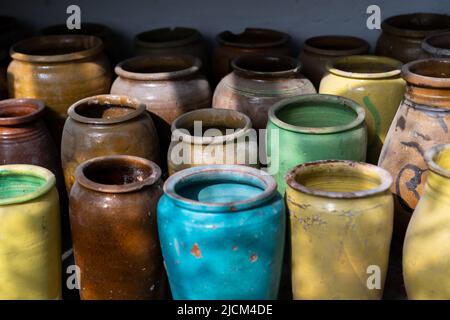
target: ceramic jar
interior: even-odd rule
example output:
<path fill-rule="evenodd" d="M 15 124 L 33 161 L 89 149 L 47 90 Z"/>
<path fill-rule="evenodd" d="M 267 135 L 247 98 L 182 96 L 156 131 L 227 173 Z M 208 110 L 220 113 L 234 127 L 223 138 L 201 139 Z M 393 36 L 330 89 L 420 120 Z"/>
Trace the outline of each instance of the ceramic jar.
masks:
<path fill-rule="evenodd" d="M 69 193 L 75 180 L 75 170 L 82 162 L 95 157 L 121 154 L 142 157 L 156 162 L 160 161 L 158 138 L 154 124 L 151 117 L 145 110 L 145 105 L 138 100 L 127 96 L 107 95 L 100 95 L 80 100 L 71 106 L 68 111 L 69 116 L 64 127 L 61 150 L 62 163 L 67 189 Z"/>
<path fill-rule="evenodd" d="M 232 61 L 232 65 L 233 71 L 222 79 L 215 90 L 213 98 L 213 107 L 237 110 L 246 114 L 251 119 L 255 129 L 266 129 L 268 109 L 275 103 L 283 99 L 304 94 L 317 93 L 310 81 L 303 76 L 300 72 L 301 67 L 299 62 L 292 58 L 285 56 L 255 55 L 247 55 L 239 57 Z"/>
<path fill-rule="evenodd" d="M 424 39 L 422 43 L 422 48 L 430 57 L 443 58 L 450 58 L 450 32 L 440 33 L 431 35 Z"/>
<path fill-rule="evenodd" d="M 450 16 L 441 14 L 423 13 L 415 13 L 390 17 L 383 21 L 381 26 L 382 32 L 377 42 L 375 52 L 377 55 L 391 57 L 405 63 L 415 60 L 428 57 L 421 47 L 421 42 L 428 36 L 434 33 L 445 31 L 450 31 Z"/>
<path fill-rule="evenodd" d="M 291 224 L 292 268 L 292 282 L 294 299 L 329 299 L 338 300 L 381 299 L 388 265 L 389 250 L 393 226 L 393 198 L 389 190 L 393 179 L 387 171 L 373 165 L 348 161 L 322 161 L 300 165 L 289 171 L 286 177 L 287 184 L 286 195 Z"/>
<path fill-rule="evenodd" d="M 258 152 L 257 135 L 252 129 L 252 124 L 250 119 L 244 114 L 234 110 L 207 108 L 209 109 L 200 109 L 186 113 L 175 120 L 172 124 L 172 141 L 169 147 L 167 157 L 169 174 L 191 167 L 212 164 L 238 164 L 258 167 Z"/>
<path fill-rule="evenodd" d="M 285 33 L 269 29 L 247 28 L 241 33 L 235 34 L 229 31 L 225 31 L 218 34 L 216 38 L 216 46 L 214 50 L 212 63 L 213 81 L 215 85 L 225 76 L 232 71 L 231 64 L 232 60 L 240 56 L 248 54 L 261 54 L 292 55 L 291 39 L 289 35 Z"/>
<path fill-rule="evenodd" d="M 330 159 L 364 161 L 366 157 L 367 141 L 367 128 L 364 120 L 365 116 L 364 109 L 355 102 L 345 98 L 331 95 L 313 94 L 286 99 L 274 105 L 269 111 L 269 121 L 267 127 L 267 138 L 266 142 L 268 159 L 268 172 L 274 176 L 277 182 L 279 192 L 284 194 L 286 184 L 284 180 L 285 174 L 296 165 L 317 160 L 326 160 Z"/>
<path fill-rule="evenodd" d="M 448 240 L 450 233 L 450 222 L 449 218 L 450 210 L 450 144 L 436 146 L 427 152 L 425 156 L 429 170 L 423 195 L 414 212 L 405 237 L 403 256 L 403 268 L 406 288 L 409 299 L 444 300 L 450 300 L 450 261 L 448 257 L 450 250 L 450 244 Z"/>
<path fill-rule="evenodd" d="M 360 38 L 350 36 L 336 35 L 325 35 L 310 38 L 305 41 L 299 58 L 303 66 L 302 71 L 308 79 L 310 79 L 317 89 L 319 88 L 320 81 L 327 71 L 327 66 L 334 58 L 345 56 L 367 54 L 369 50 L 369 46 L 368 42 Z"/>
<path fill-rule="evenodd" d="M 75 261 L 80 270 L 80 296 L 82 300 L 119 300 L 161 299 L 164 286 L 164 270 L 159 243 L 156 222 L 156 204 L 162 193 L 161 171 L 156 164 L 143 158 L 122 155 L 95 158 L 82 163 L 76 170 L 76 182 L 70 194 L 70 214 L 74 249 Z"/>
<path fill-rule="evenodd" d="M 61 271 L 60 228 L 58 196 L 55 186 L 55 177 L 50 171 L 44 168 L 32 165 L 2 165 L 0 169 L 0 232 L 1 236 L 0 247 L 0 300 L 48 300 L 61 299 Z"/>
<path fill-rule="evenodd" d="M 186 169 L 171 176 L 164 184 L 164 194 L 158 204 L 158 227 L 163 255 L 171 289 L 174 299 L 193 299 L 219 300 L 230 299 L 276 299 L 280 279 L 285 233 L 285 215 L 283 198 L 277 193 L 275 179 L 256 169 L 243 166 L 211 165 Z"/>
<path fill-rule="evenodd" d="M 366 122 L 368 129 L 368 142 L 367 161 L 373 164 L 377 164 L 379 156 L 389 128 L 405 92 L 406 82 L 400 77 L 401 69 L 401 62 L 390 58 L 373 56 L 365 55 L 367 56 L 358 56 L 342 57 L 337 59 L 330 63 L 327 74 L 321 81 L 319 93 L 332 94 L 345 97 L 353 100 L 365 108 L 366 114 Z"/>
<path fill-rule="evenodd" d="M 103 48 L 102 41 L 98 38 L 92 36 L 78 35 L 56 35 L 52 36 L 44 36 L 27 39 L 15 44 L 11 49 L 11 56 L 13 60 L 8 67 L 8 83 L 10 96 L 14 98 L 34 98 L 43 100 L 48 108 L 48 125 L 54 139 L 58 146 L 61 139 L 62 130 L 67 114 L 67 110 L 70 105 L 83 98 L 94 95 L 108 92 L 111 84 L 111 75 L 109 61 L 102 52 Z"/>

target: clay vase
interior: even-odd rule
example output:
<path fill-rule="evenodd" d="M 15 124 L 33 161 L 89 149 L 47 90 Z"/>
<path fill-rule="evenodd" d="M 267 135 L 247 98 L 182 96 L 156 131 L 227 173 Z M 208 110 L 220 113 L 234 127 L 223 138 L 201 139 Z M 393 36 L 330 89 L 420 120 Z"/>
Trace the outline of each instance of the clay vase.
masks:
<path fill-rule="evenodd" d="M 48 170 L 39 166 L 29 165 L 1 165 L 0 170 L 0 232 L 1 236 L 0 247 L 0 300 L 50 300 L 61 299 L 61 261 L 60 220 L 58 198 L 58 194 L 55 187 L 55 176 Z"/>
<path fill-rule="evenodd" d="M 367 143 L 367 132 L 364 109 L 355 102 L 345 98 L 332 95 L 310 94 L 283 100 L 273 106 L 269 111 L 269 121 L 267 127 L 267 137 L 266 141 L 268 161 L 268 173 L 274 176 L 280 193 L 284 194 L 286 184 L 284 178 L 287 172 L 298 164 L 320 160 L 329 160 L 333 159 L 342 160 L 364 161 L 366 157 Z"/>
<path fill-rule="evenodd" d="M 225 31 L 218 34 L 216 38 L 216 46 L 213 54 L 212 65 L 213 81 L 215 85 L 224 77 L 232 71 L 231 62 L 237 57 L 248 54 L 257 54 L 292 55 L 291 39 L 289 35 L 285 33 L 268 29 L 246 28 L 242 33 L 236 34 L 229 31 Z"/>
<path fill-rule="evenodd" d="M 7 73 L 7 71 L 6 73 L 8 61 L 7 63 L 7 57 L 6 50 L 4 50 L 0 49 L 0 100 L 7 99 L 8 97 Z"/>
<path fill-rule="evenodd" d="M 164 183 L 164 194 L 159 201 L 157 209 L 158 227 L 162 250 L 172 293 L 174 299 L 203 300 L 222 300 L 233 299 L 251 300 L 276 299 L 279 285 L 285 237 L 285 214 L 283 197 L 276 192 L 276 184 L 273 178 L 256 169 L 244 166 L 228 165 L 212 165 L 191 168 L 175 173 Z"/>
<path fill-rule="evenodd" d="M 336 58 L 344 56 L 368 54 L 370 46 L 367 41 L 357 37 L 338 35 L 326 35 L 309 38 L 305 41 L 301 52 L 299 58 L 302 64 L 302 71 L 308 79 L 310 79 L 316 88 L 318 89 L 322 78 L 327 71 L 327 65 Z"/>
<path fill-rule="evenodd" d="M 116 66 L 115 71 L 118 77 L 114 82 L 111 89 L 111 93 L 128 95 L 136 98 L 145 104 L 155 123 L 159 136 L 161 148 L 161 154 L 166 154 L 171 140 L 171 133 L 170 126 L 175 119 L 188 111 L 210 107 L 212 94 L 207 80 L 199 72 L 202 62 L 197 58 L 185 56 L 141 56 L 126 60 Z"/>
<path fill-rule="evenodd" d="M 234 110 L 206 108 L 189 112 L 177 118 L 172 124 L 172 140 L 167 154 L 168 168 L 170 175 L 178 171 L 195 166 L 199 166 L 211 164 L 238 164 L 258 167 L 258 150 L 257 135 L 252 129 L 252 124 L 250 119 L 244 114 Z"/>
<path fill-rule="evenodd" d="M 155 163 L 142 158 L 122 155 L 93 158 L 83 163 L 77 168 L 76 181 L 70 195 L 70 214 L 74 249 L 75 261 L 80 270 L 80 296 L 82 300 L 142 300 L 162 298 L 164 287 L 164 270 L 158 237 L 156 221 L 156 204 L 162 193 L 161 171 Z"/>
<path fill-rule="evenodd" d="M 285 56 L 253 55 L 246 55 L 235 59 L 232 63 L 233 72 L 224 77 L 218 85 L 215 90 L 213 98 L 213 108 L 219 108 L 232 109 L 245 113 L 251 119 L 255 129 L 263 129 L 267 126 L 268 109 L 275 103 L 283 99 L 304 94 L 317 93 L 310 81 L 303 76 L 300 72 L 301 67 L 299 62 L 292 58 Z"/>
<path fill-rule="evenodd" d="M 403 268 L 406 288 L 409 299 L 444 300 L 450 300 L 450 245 L 448 238 L 450 231 L 450 153 L 450 144 L 434 146 L 425 155 L 429 171 L 423 195 L 414 212 L 406 233 L 403 255 Z"/>
<path fill-rule="evenodd" d="M 292 256 L 292 282 L 294 299 L 315 299 L 350 300 L 381 299 L 388 266 L 389 251 L 393 227 L 393 198 L 389 189 L 392 183 L 392 177 L 388 172 L 374 165 L 349 161 L 322 161 L 300 165 L 289 171 L 286 177 L 287 184 L 286 197 L 290 217 Z"/>
<path fill-rule="evenodd" d="M 450 32 L 440 33 L 431 35 L 424 39 L 422 43 L 422 48 L 430 57 L 441 58 L 450 58 Z"/>
<path fill-rule="evenodd" d="M 11 56 L 13 60 L 8 67 L 8 83 L 10 96 L 14 98 L 34 98 L 43 100 L 48 108 L 47 122 L 51 133 L 55 141 L 59 145 L 61 138 L 62 130 L 67 114 L 67 110 L 70 105 L 83 98 L 97 94 L 108 93 L 111 82 L 111 75 L 109 61 L 103 53 L 103 45 L 100 39 L 92 36 L 78 35 L 43 36 L 27 39 L 15 44 L 11 49 Z"/>
<path fill-rule="evenodd" d="M 381 26 L 382 32 L 377 42 L 375 52 L 377 55 L 391 57 L 404 63 L 428 57 L 421 47 L 421 42 L 428 36 L 434 33 L 445 31 L 450 31 L 450 16 L 441 14 L 427 13 L 415 13 L 390 17 L 383 21 Z"/>
<path fill-rule="evenodd" d="M 151 117 L 146 111 L 145 105 L 138 100 L 127 96 L 107 95 L 100 95 L 83 99 L 72 105 L 67 112 L 69 116 L 64 126 L 61 149 L 61 156 L 67 190 L 70 191 L 75 181 L 75 175 L 76 169 L 80 164 L 89 159 L 101 156 L 114 155 L 127 155 L 141 157 L 156 162 L 160 162 L 159 146 L 157 133 Z"/>
<path fill-rule="evenodd" d="M 366 122 L 368 129 L 368 142 L 367 161 L 373 164 L 377 164 L 381 150 L 391 123 L 396 113 L 405 91 L 406 82 L 400 77 L 401 69 L 401 62 L 390 58 L 366 55 L 364 56 L 352 56 L 339 58 L 330 63 L 327 74 L 321 81 L 319 92 L 326 94 L 332 94 L 345 97 L 353 100 L 365 108 L 366 114 Z"/>

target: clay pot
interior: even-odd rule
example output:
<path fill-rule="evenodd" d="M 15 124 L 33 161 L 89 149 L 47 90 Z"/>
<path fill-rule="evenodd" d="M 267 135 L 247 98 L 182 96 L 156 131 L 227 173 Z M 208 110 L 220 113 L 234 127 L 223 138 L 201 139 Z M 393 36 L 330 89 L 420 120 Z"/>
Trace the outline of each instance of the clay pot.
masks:
<path fill-rule="evenodd" d="M 170 175 L 178 171 L 195 166 L 214 164 L 240 164 L 258 167 L 258 152 L 257 137 L 254 131 L 251 130 L 252 126 L 251 120 L 244 114 L 234 110 L 218 109 L 213 109 L 208 108 L 193 111 L 186 113 L 175 120 L 172 124 L 172 141 L 169 147 L 167 158 L 169 173 Z"/>
<path fill-rule="evenodd" d="M 70 214 L 76 266 L 80 267 L 80 295 L 83 300 L 115 300 L 160 299 L 164 288 L 164 270 L 159 243 L 156 222 L 156 204 L 162 193 L 161 171 L 155 163 L 142 158 L 127 156 L 109 156 L 91 159 L 77 167 L 76 180 L 70 195 Z"/>
<path fill-rule="evenodd" d="M 111 89 L 111 94 L 125 94 L 136 98 L 143 102 L 152 115 L 160 138 L 161 154 L 167 154 L 167 150 L 170 143 L 171 135 L 170 126 L 175 119 L 186 112 L 196 109 L 207 108 L 211 106 L 211 92 L 208 82 L 199 72 L 201 65 L 200 59 L 186 56 L 167 56 L 163 57 L 141 56 L 126 60 L 116 66 L 115 71 L 118 77 L 114 82 Z"/>
<path fill-rule="evenodd" d="M 367 132 L 364 109 L 355 102 L 345 98 L 332 95 L 310 94 L 283 100 L 273 106 L 269 111 L 269 121 L 267 127 L 267 137 L 266 141 L 268 160 L 268 172 L 274 176 L 277 182 L 279 193 L 284 194 L 286 184 L 284 178 L 287 172 L 298 164 L 314 161 L 335 159 L 340 160 L 364 161 L 366 157 L 367 143 Z"/>
<path fill-rule="evenodd" d="M 381 299 L 388 266 L 389 252 L 393 226 L 393 199 L 389 189 L 392 183 L 392 176 L 383 169 L 370 164 L 347 161 L 322 161 L 300 165 L 289 171 L 286 177 L 287 185 L 286 196 L 291 225 L 292 267 L 292 280 L 294 299 L 359 299 Z"/>
<path fill-rule="evenodd" d="M 415 13 L 395 16 L 388 18 L 381 23 L 382 33 L 378 39 L 375 51 L 376 55 L 391 57 L 405 63 L 429 56 L 421 49 L 421 42 L 428 36 L 434 33 L 450 30 L 450 16 L 441 14 L 421 13 Z"/>
<path fill-rule="evenodd" d="M 216 85 L 225 76 L 232 71 L 231 64 L 232 60 L 240 56 L 248 54 L 262 54 L 291 55 L 292 51 L 290 39 L 289 35 L 285 33 L 273 30 L 252 28 L 246 28 L 243 33 L 235 34 L 229 31 L 225 31 L 218 34 L 216 38 L 216 47 L 214 51 L 212 63 L 213 80 Z"/>
<path fill-rule="evenodd" d="M 364 56 L 356 56 L 342 57 L 334 60 L 328 67 L 328 73 L 321 81 L 319 92 L 326 94 L 332 94 L 345 97 L 353 100 L 365 108 L 366 114 L 366 122 L 368 129 L 368 142 L 367 161 L 373 164 L 377 164 L 378 160 L 386 135 L 404 94 L 406 84 L 400 75 L 402 62 L 389 58 L 366 55 Z"/>
<path fill-rule="evenodd" d="M 287 56 L 247 55 L 235 59 L 232 63 L 233 71 L 220 81 L 214 93 L 213 102 L 213 107 L 237 110 L 242 112 L 249 116 L 255 129 L 264 129 L 267 124 L 267 117 L 268 109 L 275 103 L 281 100 L 289 97 L 312 93 L 317 93 L 309 80 L 304 77 L 300 72 L 301 67 L 298 61 Z"/>
<path fill-rule="evenodd" d="M 303 66 L 302 71 L 308 79 L 310 79 L 316 88 L 318 89 L 321 80 L 327 71 L 327 66 L 334 58 L 345 56 L 367 54 L 370 47 L 367 41 L 357 37 L 336 35 L 325 35 L 310 38 L 305 41 L 299 58 Z"/>
<path fill-rule="evenodd" d="M 145 110 L 145 105 L 138 100 L 127 96 L 107 95 L 100 95 L 80 100 L 71 106 L 68 111 L 69 117 L 66 122 L 64 128 L 61 149 L 62 162 L 67 189 L 69 193 L 75 180 L 75 171 L 79 164 L 91 158 L 110 155 L 128 155 L 141 157 L 158 163 L 160 159 L 158 139 L 157 133 L 151 117 Z"/>
<path fill-rule="evenodd" d="M 440 33 L 428 36 L 422 43 L 422 48 L 430 57 L 443 58 L 450 58 L 450 32 L 446 32 L 444 33 Z"/>
<path fill-rule="evenodd" d="M 0 215 L 1 219 L 0 228 L 1 239 L 0 244 L 0 300 L 28 299 L 35 300 L 50 300 L 61 299 L 61 259 L 60 222 L 58 196 L 55 186 L 55 177 L 50 171 L 44 168 L 32 165 L 5 165 L 0 167 Z"/>
<path fill-rule="evenodd" d="M 424 192 L 414 212 L 406 233 L 403 255 L 405 283 L 409 299 L 444 300 L 450 300 L 450 262 L 449 258 L 450 246 L 448 239 L 450 232 L 450 222 L 449 218 L 450 208 L 450 144 L 434 146 L 425 155 L 429 171 Z"/>
<path fill-rule="evenodd" d="M 34 98 L 42 100 L 49 109 L 47 122 L 53 138 L 58 145 L 61 140 L 62 129 L 67 115 L 67 110 L 70 105 L 83 98 L 98 94 L 107 93 L 110 87 L 111 79 L 111 74 L 108 60 L 102 52 L 103 48 L 102 41 L 98 38 L 92 36 L 78 35 L 62 35 L 58 36 L 44 36 L 27 39 L 15 44 L 10 51 L 13 59 L 8 68 L 8 83 L 10 96 L 16 98 Z"/>
<path fill-rule="evenodd" d="M 212 165 L 186 169 L 171 176 L 164 185 L 164 194 L 159 201 L 157 209 L 158 227 L 162 250 L 170 284 L 174 299 L 217 299 L 222 300 L 233 299 L 276 299 L 280 278 L 285 236 L 285 214 L 283 198 L 276 191 L 276 184 L 273 178 L 258 170 L 244 166 L 226 165 Z"/>

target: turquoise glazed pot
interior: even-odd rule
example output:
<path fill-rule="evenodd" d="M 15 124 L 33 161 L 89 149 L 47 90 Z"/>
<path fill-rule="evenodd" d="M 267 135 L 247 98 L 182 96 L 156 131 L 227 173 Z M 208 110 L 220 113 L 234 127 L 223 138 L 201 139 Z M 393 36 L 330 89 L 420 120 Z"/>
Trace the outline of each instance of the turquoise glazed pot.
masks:
<path fill-rule="evenodd" d="M 283 100 L 271 107 L 269 111 L 269 118 L 266 137 L 268 172 L 274 176 L 278 186 L 278 191 L 283 195 L 286 187 L 284 177 L 289 170 L 300 164 L 321 160 L 351 160 L 364 162 L 366 158 L 367 140 L 367 132 L 364 109 L 352 100 L 333 95 L 317 94 L 310 94 Z"/>
<path fill-rule="evenodd" d="M 285 210 L 283 200 L 272 177 L 257 169 L 236 165 L 209 165 L 182 170 L 169 177 L 164 186 L 164 194 L 158 204 L 157 215 L 160 240 L 171 289 L 174 299 L 204 300 L 245 299 L 276 299 L 280 280 L 285 234 Z"/>

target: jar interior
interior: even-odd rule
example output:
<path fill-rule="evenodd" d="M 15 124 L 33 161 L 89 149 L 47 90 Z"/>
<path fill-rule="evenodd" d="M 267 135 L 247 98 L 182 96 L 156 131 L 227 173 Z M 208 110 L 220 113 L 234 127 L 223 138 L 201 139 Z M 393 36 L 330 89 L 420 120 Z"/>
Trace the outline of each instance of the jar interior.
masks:
<path fill-rule="evenodd" d="M 136 109 L 125 105 L 110 104 L 90 103 L 84 103 L 75 107 L 75 112 L 79 115 L 87 118 L 104 119 L 110 119 L 119 118 L 127 115 L 137 110 Z"/>
<path fill-rule="evenodd" d="M 142 57 L 141 57 L 127 61 L 122 64 L 122 69 L 128 72 L 145 74 L 174 72 L 178 71 L 185 70 L 192 67 L 193 63 L 189 59 L 175 58 L 162 58 L 154 57 L 150 58 Z"/>
<path fill-rule="evenodd" d="M 346 125 L 354 121 L 358 116 L 356 111 L 349 107 L 345 107 L 339 104 L 323 101 L 325 102 L 294 102 L 286 105 L 282 108 L 278 109 L 275 114 L 278 119 L 283 122 L 297 127 L 318 128 L 334 127 Z"/>
<path fill-rule="evenodd" d="M 426 14 L 415 14 L 411 15 L 406 15 L 394 17 L 389 21 L 389 24 L 396 28 L 403 29 L 418 31 L 428 31 L 448 29 L 450 28 L 450 17 L 444 15 Z"/>
<path fill-rule="evenodd" d="M 430 38 L 427 40 L 428 44 L 434 47 L 444 49 L 450 49 L 450 32 L 449 34 L 443 35 L 442 36 L 438 35 Z"/>
<path fill-rule="evenodd" d="M 60 36 L 54 36 L 58 38 L 33 38 L 19 43 L 13 48 L 16 52 L 28 55 L 46 56 L 61 55 L 74 53 L 84 51 L 93 48 L 95 45 L 95 38 L 90 37 L 85 39 L 68 37 Z"/>
<path fill-rule="evenodd" d="M 394 71 L 400 68 L 391 64 L 375 61 L 368 60 L 354 61 L 348 61 L 345 59 L 336 61 L 333 65 L 333 68 L 343 71 L 347 72 L 358 73 L 384 73 Z"/>
<path fill-rule="evenodd" d="M 245 128 L 247 124 L 246 119 L 238 115 L 234 112 L 223 112 L 216 110 L 212 110 L 212 112 L 194 112 L 186 115 L 178 120 L 176 124 L 176 129 L 184 129 L 188 131 L 191 136 L 198 137 L 210 137 L 221 136 L 234 133 L 237 130 Z"/>
<path fill-rule="evenodd" d="M 423 60 L 425 61 L 417 62 L 410 66 L 410 71 L 418 75 L 423 76 L 437 78 L 450 78 L 450 61 L 440 60 Z"/>
<path fill-rule="evenodd" d="M 12 104 L 10 105 L 4 105 L 0 106 L 0 118 L 11 118 L 27 116 L 32 114 L 37 111 L 37 106 L 30 104 L 22 104 L 18 105 L 16 104 Z"/>
<path fill-rule="evenodd" d="M 123 185 L 141 182 L 148 178 L 152 173 L 152 169 L 150 167 L 138 162 L 130 162 L 120 159 L 111 159 L 108 160 L 93 162 L 88 165 L 83 169 L 83 173 L 86 178 L 94 183 L 106 185 Z"/>
<path fill-rule="evenodd" d="M 361 48 L 366 47 L 366 43 L 361 39 L 350 37 L 339 37 L 326 36 L 320 37 L 311 38 L 305 41 L 306 44 L 310 46 L 318 49 L 334 51 L 341 51 L 352 50 Z"/>
<path fill-rule="evenodd" d="M 2 171 L 0 177 L 0 200 L 14 198 L 19 197 L 36 192 L 38 190 L 43 187 L 46 183 L 45 179 L 34 175 L 28 174 L 18 173 L 6 171 Z"/>
<path fill-rule="evenodd" d="M 297 63 L 296 63 L 290 59 L 286 59 L 275 57 L 244 56 L 235 60 L 235 66 L 241 69 L 249 71 L 266 73 L 275 72 L 284 72 L 292 70 L 298 67 Z"/>

